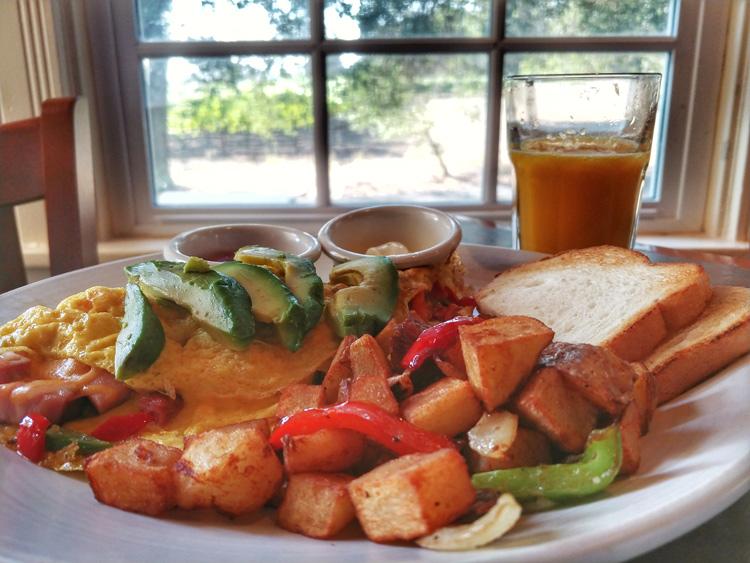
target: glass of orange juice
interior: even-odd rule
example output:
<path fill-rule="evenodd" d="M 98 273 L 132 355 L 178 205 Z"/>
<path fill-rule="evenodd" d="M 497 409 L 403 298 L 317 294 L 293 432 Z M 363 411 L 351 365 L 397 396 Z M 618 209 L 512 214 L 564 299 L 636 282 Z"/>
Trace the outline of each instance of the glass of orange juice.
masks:
<path fill-rule="evenodd" d="M 650 154 L 660 87 L 661 74 L 638 74 L 544 75 L 510 77 L 506 82 L 506 104 L 509 150 L 516 177 L 515 208 L 514 218 L 517 248 L 548 253 L 604 244 L 631 247 L 634 242 L 642 188 Z"/>

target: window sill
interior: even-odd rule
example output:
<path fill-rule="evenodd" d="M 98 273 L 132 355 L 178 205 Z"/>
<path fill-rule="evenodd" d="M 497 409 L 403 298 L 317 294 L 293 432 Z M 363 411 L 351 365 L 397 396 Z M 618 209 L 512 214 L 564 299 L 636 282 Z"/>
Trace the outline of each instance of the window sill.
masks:
<path fill-rule="evenodd" d="M 750 252 L 750 242 L 735 241 L 703 236 L 693 234 L 675 235 L 671 234 L 669 235 L 639 235 L 637 238 L 637 243 L 647 245 L 685 250 L 697 250 L 699 251 L 733 255 Z"/>
<path fill-rule="evenodd" d="M 713 252 L 721 254 L 735 255 L 750 252 L 750 242 L 732 241 L 695 235 L 669 235 L 648 235 L 638 236 L 637 242 L 641 244 L 679 249 L 699 250 L 705 252 Z M 100 262 L 105 262 L 113 260 L 153 253 L 160 253 L 167 242 L 168 238 L 124 238 L 100 242 L 98 246 Z M 48 268 L 47 246 L 37 245 L 24 246 L 24 258 L 28 268 Z"/>

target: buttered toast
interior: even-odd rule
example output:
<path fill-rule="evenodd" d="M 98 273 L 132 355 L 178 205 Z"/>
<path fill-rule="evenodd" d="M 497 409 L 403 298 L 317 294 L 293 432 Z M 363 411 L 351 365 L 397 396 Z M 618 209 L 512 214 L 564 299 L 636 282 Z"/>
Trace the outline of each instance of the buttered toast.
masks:
<path fill-rule="evenodd" d="M 479 292 L 477 299 L 480 312 L 491 316 L 522 315 L 537 318 L 553 330 L 557 341 L 598 345 L 610 349 L 623 359 L 630 361 L 643 360 L 670 334 L 693 322 L 704 310 L 712 292 L 708 276 L 700 265 L 685 263 L 651 263 L 644 254 L 614 246 L 600 246 L 567 252 L 535 262 L 521 265 L 503 272 Z"/>
<path fill-rule="evenodd" d="M 750 288 L 721 286 L 716 286 L 713 290 L 713 296 L 704 311 L 694 323 L 678 331 L 657 347 L 643 362 L 656 378 L 657 400 L 659 404 L 672 399 L 717 371 L 750 350 Z"/>

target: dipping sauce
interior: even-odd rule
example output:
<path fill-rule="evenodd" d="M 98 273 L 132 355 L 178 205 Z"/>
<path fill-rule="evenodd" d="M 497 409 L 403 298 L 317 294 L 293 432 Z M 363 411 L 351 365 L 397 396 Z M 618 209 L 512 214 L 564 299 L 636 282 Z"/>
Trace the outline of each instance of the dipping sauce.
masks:
<path fill-rule="evenodd" d="M 367 255 L 382 256 L 400 255 L 409 253 L 411 251 L 403 244 L 396 241 L 391 241 L 374 247 L 368 248 L 366 252 Z"/>

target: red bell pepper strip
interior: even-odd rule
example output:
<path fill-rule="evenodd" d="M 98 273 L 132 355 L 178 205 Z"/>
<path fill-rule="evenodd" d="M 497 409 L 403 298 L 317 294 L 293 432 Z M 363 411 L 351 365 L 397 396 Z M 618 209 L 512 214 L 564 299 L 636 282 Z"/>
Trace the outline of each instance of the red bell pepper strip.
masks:
<path fill-rule="evenodd" d="M 426 359 L 431 356 L 450 347 L 458 339 L 458 326 L 477 323 L 484 319 L 477 317 L 467 317 L 463 316 L 451 319 L 433 326 L 423 331 L 407 352 L 401 362 L 402 369 L 416 369 L 421 366 Z"/>
<path fill-rule="evenodd" d="M 142 412 L 113 416 L 109 418 L 96 427 L 90 434 L 98 439 L 109 442 L 115 442 L 123 440 L 132 436 L 140 432 L 147 424 L 153 420 L 150 414 Z"/>
<path fill-rule="evenodd" d="M 476 307 L 476 300 L 472 297 L 468 297 L 458 298 L 451 288 L 438 283 L 436 283 L 432 290 L 432 295 L 437 299 L 450 301 L 451 302 L 462 307 L 469 306 Z"/>
<path fill-rule="evenodd" d="M 30 413 L 21 420 L 16 437 L 17 452 L 31 461 L 37 463 L 43 459 L 45 452 L 46 431 L 50 425 L 50 421 L 43 415 L 38 413 Z"/>
<path fill-rule="evenodd" d="M 457 299 L 455 303 L 460 306 L 463 307 L 472 306 L 470 307 L 476 308 L 477 304 L 476 300 L 472 297 L 468 296 L 470 297 L 466 297 L 458 299 Z"/>
<path fill-rule="evenodd" d="M 323 429 L 348 429 L 357 431 L 400 456 L 414 453 L 427 453 L 446 448 L 456 448 L 455 443 L 446 436 L 421 429 L 402 419 L 394 416 L 377 406 L 366 403 L 350 401 L 328 407 L 308 409 L 283 418 L 269 438 L 270 444 L 277 449 L 282 448 L 282 438 L 313 433 Z"/>

